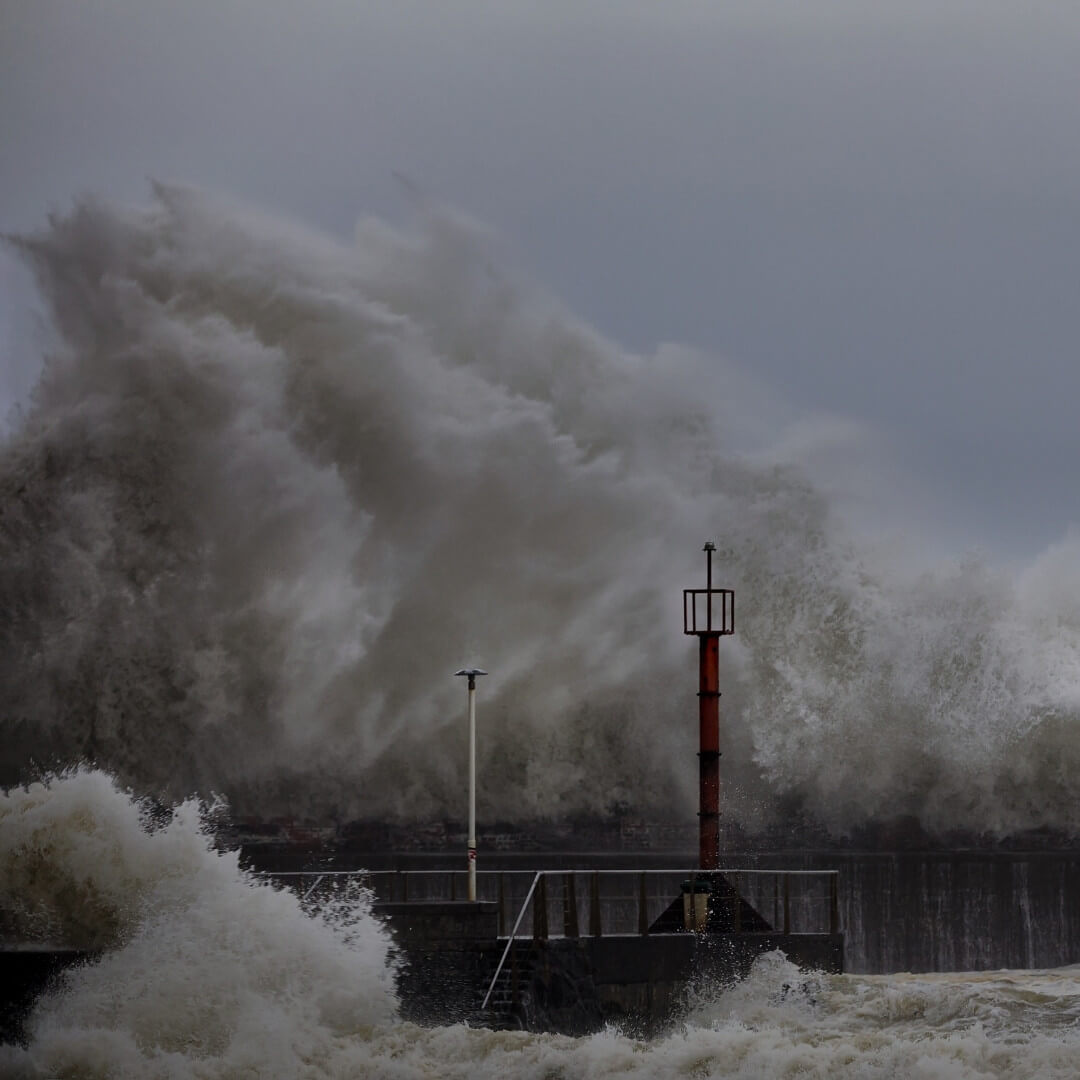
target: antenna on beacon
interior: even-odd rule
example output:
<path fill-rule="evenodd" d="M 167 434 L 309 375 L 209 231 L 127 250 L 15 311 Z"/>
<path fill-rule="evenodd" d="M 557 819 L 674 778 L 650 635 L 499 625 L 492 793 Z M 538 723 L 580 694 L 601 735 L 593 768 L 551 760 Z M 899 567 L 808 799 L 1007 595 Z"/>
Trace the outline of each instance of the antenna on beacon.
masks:
<path fill-rule="evenodd" d="M 469 766 L 468 783 L 469 788 L 468 845 L 468 901 L 473 902 L 477 900 L 476 879 L 476 864 L 477 860 L 476 841 L 476 727 L 475 712 L 476 678 L 489 673 L 478 668 L 465 668 L 454 673 L 455 677 L 467 677 L 468 681 Z"/>

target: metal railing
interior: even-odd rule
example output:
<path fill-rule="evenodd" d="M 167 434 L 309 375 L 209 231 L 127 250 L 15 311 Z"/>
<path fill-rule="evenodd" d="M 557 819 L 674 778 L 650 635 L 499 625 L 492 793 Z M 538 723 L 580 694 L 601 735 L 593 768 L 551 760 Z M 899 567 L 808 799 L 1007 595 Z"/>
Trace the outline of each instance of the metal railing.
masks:
<path fill-rule="evenodd" d="M 477 899 L 497 903 L 497 934 L 502 938 L 516 912 L 511 938 L 521 932 L 533 938 L 645 934 L 680 891 L 683 881 L 719 878 L 779 933 L 839 933 L 838 872 L 834 870 L 766 870 L 733 868 L 707 872 L 684 869 L 636 870 L 478 871 Z M 305 900 L 328 899 L 357 886 L 368 890 L 376 902 L 403 902 L 425 900 L 465 900 L 467 871 L 434 870 L 332 871 L 270 872 L 260 875 L 291 887 Z M 753 932 L 750 926 L 741 926 L 742 904 L 732 904 L 733 932 Z"/>
<path fill-rule="evenodd" d="M 544 871 L 537 872 L 520 909 L 506 944 L 481 1005 L 481 1010 L 486 1010 L 493 992 L 517 937 L 517 933 L 526 911 L 530 906 L 537 887 L 544 877 Z"/>
<path fill-rule="evenodd" d="M 537 871 L 520 908 L 481 1007 L 486 1009 L 527 914 L 531 910 L 531 938 L 540 941 L 550 937 L 550 903 L 561 901 L 563 938 L 581 937 L 577 877 L 588 877 L 588 936 L 596 937 L 619 932 L 647 936 L 656 920 L 682 892 L 683 882 L 694 882 L 690 889 L 698 889 L 704 881 L 711 887 L 723 884 L 725 900 L 731 913 L 733 933 L 839 933 L 838 872 L 834 870 L 789 871 L 736 869 L 712 871 L 637 870 L 581 871 Z M 744 902 L 748 905 L 769 929 L 745 929 L 741 924 Z M 821 917 L 815 930 L 807 927 L 808 903 L 820 908 L 827 906 L 827 932 Z M 603 889 L 604 879 L 611 883 L 628 877 L 634 887 L 630 891 Z M 826 887 L 820 895 L 797 886 L 823 881 Z M 610 918 L 613 906 L 616 917 L 621 917 L 622 926 L 612 927 Z M 634 921 L 627 926 L 627 914 L 632 907 Z M 605 931 L 604 908 L 610 913 Z"/>
<path fill-rule="evenodd" d="M 648 935 L 655 922 L 682 893 L 683 882 L 693 882 L 696 891 L 703 881 L 719 888 L 730 915 L 731 933 L 835 934 L 839 933 L 838 870 L 766 870 L 734 868 L 714 871 L 686 870 L 632 870 L 482 871 L 477 874 L 477 898 L 498 904 L 498 936 L 507 940 L 480 1008 L 486 1009 L 516 942 L 522 938 L 543 941 L 550 937 L 579 938 L 584 927 L 587 936 Z M 333 898 L 360 886 L 378 902 L 407 902 L 411 900 L 461 900 L 468 871 L 360 871 L 272 872 L 260 875 L 296 889 L 303 901 L 314 900 L 321 891 Z M 753 926 L 742 926 L 745 903 L 756 917 Z M 507 913 L 516 909 L 516 917 L 506 935 Z M 561 935 L 550 932 L 561 924 Z M 585 879 L 585 888 L 578 889 L 579 880 Z"/>
<path fill-rule="evenodd" d="M 464 901 L 467 896 L 467 870 L 373 870 L 328 871 L 262 871 L 256 876 L 288 887 L 299 894 L 303 901 L 334 897 L 343 891 L 359 887 L 368 891 L 375 903 L 388 903 L 418 901 Z M 504 936 L 508 913 L 513 912 L 536 872 L 532 870 L 511 871 L 477 871 L 477 901 L 495 902 L 498 906 L 498 936 Z"/>

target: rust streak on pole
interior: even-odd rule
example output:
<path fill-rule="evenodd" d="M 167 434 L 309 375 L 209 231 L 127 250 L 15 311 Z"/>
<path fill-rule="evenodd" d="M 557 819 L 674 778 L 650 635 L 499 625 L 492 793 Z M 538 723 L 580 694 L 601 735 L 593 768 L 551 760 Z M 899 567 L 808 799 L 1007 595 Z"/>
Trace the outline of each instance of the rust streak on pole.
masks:
<path fill-rule="evenodd" d="M 719 635 L 711 632 L 699 635 L 699 818 L 699 865 L 702 870 L 715 870 L 719 868 L 719 812 L 720 778 L 718 662 L 719 652 Z"/>
<path fill-rule="evenodd" d="M 719 819 L 720 778 L 719 715 L 719 638 L 726 630 L 726 594 L 721 594 L 722 604 L 720 626 L 714 630 L 713 613 L 712 558 L 716 546 L 710 540 L 703 548 L 706 555 L 705 631 L 697 630 L 696 619 L 694 628 L 699 639 L 699 867 L 703 870 L 719 869 L 720 824 Z"/>
<path fill-rule="evenodd" d="M 706 606 L 706 631 L 711 632 L 713 628 L 712 623 L 712 560 L 713 548 L 711 543 L 706 543 L 705 550 L 707 561 Z"/>

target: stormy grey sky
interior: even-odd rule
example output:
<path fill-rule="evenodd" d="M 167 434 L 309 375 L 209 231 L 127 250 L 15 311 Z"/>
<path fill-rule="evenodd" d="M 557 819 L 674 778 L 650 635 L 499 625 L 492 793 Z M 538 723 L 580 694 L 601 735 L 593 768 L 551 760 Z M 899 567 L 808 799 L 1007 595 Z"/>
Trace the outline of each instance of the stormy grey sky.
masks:
<path fill-rule="evenodd" d="M 278 0 L 0 0 L 0 228 L 27 229 L 82 190 L 143 199 L 148 176 L 185 180 L 256 201 L 344 237 L 365 213 L 402 221 L 408 214 L 394 171 L 492 226 L 516 261 L 604 334 L 637 351 L 675 340 L 732 360 L 803 412 L 847 417 L 871 431 L 901 505 L 912 506 L 913 529 L 1010 559 L 1033 555 L 1080 519 L 1080 427 L 1074 419 L 1080 395 L 1080 123 L 1080 6 L 1061 2 L 863 0 L 546 2 Z M 33 320 L 23 278 L 6 257 L 0 265 L 0 340 L 5 344 L 2 394 L 10 401 L 30 380 Z"/>

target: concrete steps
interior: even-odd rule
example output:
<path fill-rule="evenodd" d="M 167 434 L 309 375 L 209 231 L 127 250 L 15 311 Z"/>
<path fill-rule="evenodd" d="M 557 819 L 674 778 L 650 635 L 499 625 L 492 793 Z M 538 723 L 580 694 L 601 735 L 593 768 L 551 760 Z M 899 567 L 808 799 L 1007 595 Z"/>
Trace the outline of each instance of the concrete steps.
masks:
<path fill-rule="evenodd" d="M 505 945 L 500 942 L 501 948 L 491 957 L 475 1002 L 475 1008 L 469 1019 L 469 1024 L 500 1030 L 520 1030 L 524 1028 L 523 990 L 530 984 L 533 974 L 534 962 L 527 942 L 515 942 L 493 987 L 485 1009 L 482 1002 L 494 977 Z"/>

